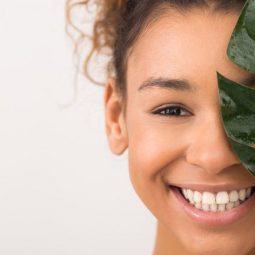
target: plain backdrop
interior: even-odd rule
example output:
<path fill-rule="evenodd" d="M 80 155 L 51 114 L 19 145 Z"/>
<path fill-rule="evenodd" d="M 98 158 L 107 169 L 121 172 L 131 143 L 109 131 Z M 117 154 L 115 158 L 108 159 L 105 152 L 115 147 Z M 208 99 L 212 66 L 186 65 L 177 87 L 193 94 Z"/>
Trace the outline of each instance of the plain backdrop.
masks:
<path fill-rule="evenodd" d="M 72 55 L 72 43 L 65 33 L 64 0 L 16 0 L 8 1 L 0 0 L 0 117 L 1 121 L 0 132 L 0 254 L 9 255 L 37 255 L 41 254 L 54 255 L 103 255 L 150 255 L 154 244 L 156 220 L 137 196 L 129 180 L 127 156 L 127 152 L 121 156 L 115 156 L 110 152 L 104 129 L 103 88 L 92 84 L 81 75 L 78 78 L 77 95 L 74 101 L 74 80 L 75 74 L 74 61 Z"/>

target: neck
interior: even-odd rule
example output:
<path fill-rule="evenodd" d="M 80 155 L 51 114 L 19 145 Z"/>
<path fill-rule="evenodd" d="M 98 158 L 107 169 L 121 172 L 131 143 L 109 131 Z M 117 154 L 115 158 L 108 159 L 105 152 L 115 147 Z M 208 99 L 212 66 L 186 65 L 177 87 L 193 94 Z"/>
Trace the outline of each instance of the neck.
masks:
<path fill-rule="evenodd" d="M 154 248 L 153 255 L 188 255 L 188 252 L 185 251 L 183 247 L 173 234 L 167 229 L 166 230 L 165 226 L 158 222 L 157 221 L 157 226 L 156 239 Z"/>

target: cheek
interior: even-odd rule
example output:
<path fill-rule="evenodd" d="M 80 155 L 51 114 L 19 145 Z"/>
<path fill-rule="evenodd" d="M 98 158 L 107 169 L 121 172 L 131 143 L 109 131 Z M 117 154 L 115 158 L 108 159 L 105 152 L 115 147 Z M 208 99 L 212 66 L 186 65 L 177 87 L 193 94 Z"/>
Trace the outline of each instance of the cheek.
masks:
<path fill-rule="evenodd" d="M 173 166 L 176 161 L 184 159 L 184 154 L 187 147 L 187 140 L 185 137 L 188 135 L 186 127 L 179 127 L 175 124 L 171 123 L 170 119 L 160 119 L 160 117 L 143 117 L 134 115 L 129 117 L 128 131 L 129 141 L 129 166 L 130 178 L 133 185 L 140 197 L 150 196 L 158 194 L 158 191 L 162 192 L 165 187 L 163 184 L 162 177 L 170 171 L 174 171 Z"/>

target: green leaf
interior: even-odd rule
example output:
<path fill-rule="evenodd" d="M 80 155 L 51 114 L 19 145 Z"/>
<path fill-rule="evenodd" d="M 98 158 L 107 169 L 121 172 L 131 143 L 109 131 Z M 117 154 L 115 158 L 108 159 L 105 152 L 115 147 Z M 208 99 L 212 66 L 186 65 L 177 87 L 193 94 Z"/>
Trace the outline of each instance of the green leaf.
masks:
<path fill-rule="evenodd" d="M 247 32 L 252 39 L 255 40 L 255 14 L 254 16 L 255 10 L 255 1 L 253 1 L 255 0 L 251 1 L 247 8 L 247 12 L 245 22 L 245 26 L 247 30 Z"/>
<path fill-rule="evenodd" d="M 221 114 L 225 130 L 229 141 L 234 151 L 246 169 L 255 177 L 255 90 L 246 86 L 230 80 L 217 72 L 218 85 L 221 110 Z M 245 4 L 231 37 L 227 50 L 227 54 L 231 61 L 243 69 L 250 72 L 255 73 L 255 0 L 248 0 Z"/>
<path fill-rule="evenodd" d="M 243 69 L 253 73 L 255 73 L 255 0 L 248 0 L 245 5 L 239 18 L 236 26 L 232 34 L 230 42 L 228 46 L 227 53 L 229 58 L 236 64 Z"/>
<path fill-rule="evenodd" d="M 254 148 L 244 145 L 232 140 L 233 139 L 229 139 L 231 145 L 233 149 L 238 156 L 240 160 L 244 166 L 249 172 L 249 173 L 253 175 L 254 178 L 255 174 L 255 157 Z"/>
<path fill-rule="evenodd" d="M 255 90 L 253 89 L 237 83 L 230 80 L 217 72 L 218 79 L 219 91 L 220 96 L 221 112 L 224 123 L 225 130 L 228 136 L 232 139 L 242 144 L 251 146 L 255 145 Z"/>

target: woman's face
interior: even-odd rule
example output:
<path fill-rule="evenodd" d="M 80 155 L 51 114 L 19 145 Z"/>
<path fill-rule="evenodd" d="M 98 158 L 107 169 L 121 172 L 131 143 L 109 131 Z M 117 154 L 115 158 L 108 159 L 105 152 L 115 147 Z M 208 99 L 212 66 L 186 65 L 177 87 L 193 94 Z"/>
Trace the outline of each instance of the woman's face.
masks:
<path fill-rule="evenodd" d="M 194 9 L 182 14 L 173 11 L 149 26 L 135 44 L 128 58 L 127 73 L 127 102 L 126 117 L 119 115 L 118 121 L 111 117 L 112 123 L 120 123 L 119 130 L 116 125 L 110 131 L 110 122 L 108 122 L 108 136 L 112 150 L 116 153 L 126 146 L 128 151 L 130 178 L 135 190 L 141 199 L 154 215 L 165 230 L 165 238 L 175 238 L 180 245 L 189 251 L 189 254 L 213 254 L 236 255 L 245 254 L 255 247 L 255 205 L 251 208 L 242 218 L 226 224 L 216 224 L 197 221 L 186 212 L 167 184 L 186 187 L 200 191 L 211 191 L 211 187 L 217 191 L 232 190 L 255 185 L 255 179 L 241 164 L 228 143 L 221 118 L 216 71 L 234 81 L 241 82 L 249 78 L 250 74 L 237 67 L 227 58 L 226 49 L 239 15 Z M 112 116 L 117 113 L 109 103 L 106 108 L 109 114 L 112 110 Z M 173 111 L 164 109 L 173 105 L 177 107 Z M 233 185 L 226 189 L 223 185 Z M 202 187 L 194 186 L 199 184 L 207 186 Z"/>

